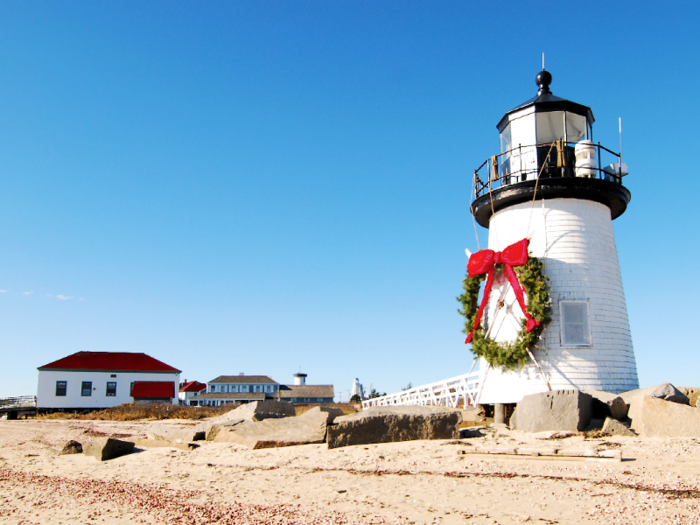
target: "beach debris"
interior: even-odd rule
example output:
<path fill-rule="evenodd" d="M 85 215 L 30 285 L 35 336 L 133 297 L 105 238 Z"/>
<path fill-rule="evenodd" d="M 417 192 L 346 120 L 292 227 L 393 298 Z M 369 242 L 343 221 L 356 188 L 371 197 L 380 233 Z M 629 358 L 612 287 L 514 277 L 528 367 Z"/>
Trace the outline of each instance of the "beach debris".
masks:
<path fill-rule="evenodd" d="M 583 431 L 590 424 L 592 409 L 592 396 L 578 390 L 559 390 L 527 395 L 517 404 L 516 409 L 510 421 L 510 428 L 517 430 L 531 432 L 537 432 L 549 430 L 560 431 Z"/>
<path fill-rule="evenodd" d="M 426 439 L 458 439 L 460 434 L 459 427 L 462 420 L 461 411 L 427 406 L 391 406 L 389 407 L 373 407 L 357 413 L 336 418 L 334 424 L 328 427 L 327 440 L 329 449 L 351 445 L 395 442 Z"/>
<path fill-rule="evenodd" d="M 298 445 L 323 443 L 326 438 L 327 426 L 337 417 L 343 414 L 342 409 L 326 407 L 316 407 L 299 416 L 276 419 L 272 418 L 257 422 L 252 420 L 244 421 L 234 426 L 220 428 L 214 439 L 215 442 L 237 443 L 252 449 L 272 448 Z"/>
<path fill-rule="evenodd" d="M 117 439 L 105 437 L 95 438 L 87 442 L 83 447 L 83 453 L 96 458 L 101 461 L 105 461 L 129 454 L 133 452 L 135 444 L 129 441 L 124 441 Z"/>
<path fill-rule="evenodd" d="M 83 448 L 81 443 L 74 440 L 69 440 L 64 446 L 59 454 L 62 455 L 79 454 L 83 452 Z"/>

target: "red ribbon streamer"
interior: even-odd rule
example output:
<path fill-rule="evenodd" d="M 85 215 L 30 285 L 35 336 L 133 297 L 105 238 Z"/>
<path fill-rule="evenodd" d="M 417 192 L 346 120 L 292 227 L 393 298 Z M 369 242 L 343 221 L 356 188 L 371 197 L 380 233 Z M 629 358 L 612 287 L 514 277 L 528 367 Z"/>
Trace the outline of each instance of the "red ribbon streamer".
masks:
<path fill-rule="evenodd" d="M 468 276 L 472 277 L 487 273 L 487 278 L 481 303 L 472 330 L 465 339 L 465 344 L 471 343 L 474 331 L 479 325 L 491 291 L 496 264 L 504 263 L 505 271 L 508 280 L 512 286 L 518 302 L 527 320 L 526 325 L 527 333 L 541 324 L 526 311 L 524 300 L 523 289 L 512 267 L 521 266 L 527 264 L 529 240 L 524 239 L 507 247 L 501 252 L 495 252 L 489 249 L 477 251 L 468 260 Z"/>

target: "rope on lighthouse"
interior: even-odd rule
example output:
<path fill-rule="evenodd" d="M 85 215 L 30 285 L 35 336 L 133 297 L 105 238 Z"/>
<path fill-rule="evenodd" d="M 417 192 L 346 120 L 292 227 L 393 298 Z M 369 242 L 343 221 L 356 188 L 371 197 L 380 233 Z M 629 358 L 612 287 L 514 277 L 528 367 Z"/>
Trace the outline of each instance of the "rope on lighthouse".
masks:
<path fill-rule="evenodd" d="M 528 225 L 526 230 L 526 234 L 529 234 L 529 230 L 536 197 L 537 190 L 540 177 L 546 165 L 550 155 L 553 148 L 556 143 L 557 142 L 553 141 L 541 167 L 539 173 L 537 177 L 533 195 L 532 204 L 528 221 Z"/>

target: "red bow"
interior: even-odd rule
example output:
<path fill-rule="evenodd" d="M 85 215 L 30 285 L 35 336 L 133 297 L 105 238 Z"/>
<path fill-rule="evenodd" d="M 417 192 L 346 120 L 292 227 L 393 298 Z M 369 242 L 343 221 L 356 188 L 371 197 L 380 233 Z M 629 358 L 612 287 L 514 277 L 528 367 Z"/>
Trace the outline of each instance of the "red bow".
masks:
<path fill-rule="evenodd" d="M 489 249 L 477 251 L 468 260 L 468 276 L 473 277 L 488 272 L 482 300 L 472 330 L 468 335 L 465 341 L 465 345 L 471 342 L 474 331 L 479 325 L 491 291 L 496 264 L 504 263 L 506 275 L 514 291 L 519 304 L 527 319 L 526 328 L 528 333 L 541 324 L 526 311 L 523 293 L 523 289 L 513 269 L 514 266 L 521 266 L 527 263 L 529 239 L 524 239 L 507 247 L 501 252 L 495 252 Z"/>

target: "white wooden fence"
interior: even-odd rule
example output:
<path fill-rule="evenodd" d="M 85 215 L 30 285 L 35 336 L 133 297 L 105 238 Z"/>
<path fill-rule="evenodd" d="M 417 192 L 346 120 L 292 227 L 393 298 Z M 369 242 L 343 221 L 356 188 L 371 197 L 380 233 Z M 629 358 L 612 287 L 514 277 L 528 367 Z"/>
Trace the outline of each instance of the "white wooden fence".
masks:
<path fill-rule="evenodd" d="M 397 393 L 375 398 L 368 399 L 362 402 L 363 409 L 378 406 L 407 405 L 440 405 L 455 408 L 459 405 L 465 406 L 476 406 L 480 385 L 480 373 L 477 371 L 430 384 L 405 390 Z"/>

